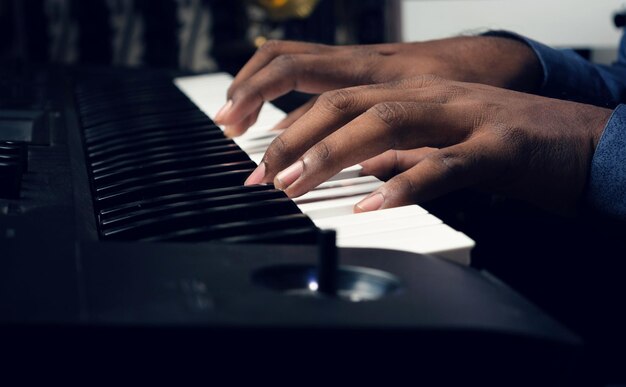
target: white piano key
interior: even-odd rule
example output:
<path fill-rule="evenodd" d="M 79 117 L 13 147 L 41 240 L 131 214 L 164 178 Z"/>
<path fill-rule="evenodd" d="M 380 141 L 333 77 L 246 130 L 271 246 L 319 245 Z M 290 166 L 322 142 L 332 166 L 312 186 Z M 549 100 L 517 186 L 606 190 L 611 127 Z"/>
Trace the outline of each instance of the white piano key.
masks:
<path fill-rule="evenodd" d="M 252 161 L 256 163 L 258 165 L 261 161 L 264 155 L 264 152 L 259 152 L 261 153 L 248 154 L 248 155 Z"/>
<path fill-rule="evenodd" d="M 250 146 L 244 145 L 242 146 L 239 142 L 235 140 L 235 142 L 242 150 L 248 154 L 254 154 L 259 153 L 264 154 L 266 151 L 268 146 Z"/>
<path fill-rule="evenodd" d="M 329 179 L 328 181 L 338 180 L 351 178 L 355 178 L 361 176 L 362 166 L 358 164 L 344 169 L 340 172 L 334 176 Z"/>
<path fill-rule="evenodd" d="M 249 153 L 253 153 L 264 152 L 273 140 L 279 133 L 277 132 L 273 133 L 271 132 L 257 133 L 252 133 L 251 132 L 249 136 L 247 133 L 241 136 L 233 138 L 233 140 L 244 152 Z M 255 136 L 261 134 L 263 136 Z"/>
<path fill-rule="evenodd" d="M 392 208 L 375 211 L 366 212 L 326 218 L 316 220 L 315 223 L 319 228 L 330 228 L 355 225 L 362 223 L 379 222 L 388 219 L 400 219 L 410 217 L 423 215 L 428 213 L 425 209 L 417 205 L 409 205 L 405 206 Z"/>
<path fill-rule="evenodd" d="M 210 74 L 176 78 L 174 81 L 175 85 L 201 110 L 210 117 L 214 117 L 222 106 L 226 103 L 226 93 L 233 79 L 229 74 L 222 73 Z M 264 104 L 261 110 L 258 118 L 256 124 L 249 129 L 249 133 L 267 131 L 286 116 L 286 114 L 271 104 Z"/>
<path fill-rule="evenodd" d="M 269 145 L 273 139 L 281 133 L 281 131 L 264 131 L 266 132 L 248 133 L 247 132 L 240 136 L 234 138 L 235 141 L 241 142 L 243 146 L 252 146 Z"/>
<path fill-rule="evenodd" d="M 455 261 L 465 265 L 469 264 L 469 251 L 474 246 L 474 242 L 464 234 L 456 231 L 450 227 L 444 224 L 434 225 L 435 226 L 421 227 L 417 229 L 407 229 L 381 232 L 373 236 L 371 234 L 358 236 L 353 236 L 342 238 L 338 238 L 337 245 L 341 247 L 362 247 L 385 248 L 413 252 L 423 254 L 431 254 Z"/>
<path fill-rule="evenodd" d="M 319 185 L 314 189 L 323 189 L 343 187 L 347 187 L 356 185 L 369 183 L 380 182 L 376 177 L 372 176 L 359 176 L 357 177 L 349 178 L 333 180 L 327 180 Z"/>
<path fill-rule="evenodd" d="M 300 210 L 314 220 L 329 217 L 352 214 L 354 205 L 367 196 L 368 195 L 359 195 L 357 196 L 330 200 L 303 204 L 298 205 Z"/>
<path fill-rule="evenodd" d="M 382 233 L 409 229 L 414 230 L 423 227 L 438 225 L 443 223 L 440 219 L 430 214 L 423 214 L 415 216 L 398 218 L 392 218 L 381 220 L 374 222 L 363 222 L 355 224 L 345 225 L 337 225 L 330 227 L 336 230 L 338 238 L 345 238 L 370 235 L 373 239 Z"/>
<path fill-rule="evenodd" d="M 323 189 L 313 190 L 299 197 L 293 199 L 296 204 L 307 203 L 346 197 L 352 197 L 357 195 L 368 194 L 372 192 L 382 185 L 383 183 L 379 181 L 351 186 L 340 187 Z"/>

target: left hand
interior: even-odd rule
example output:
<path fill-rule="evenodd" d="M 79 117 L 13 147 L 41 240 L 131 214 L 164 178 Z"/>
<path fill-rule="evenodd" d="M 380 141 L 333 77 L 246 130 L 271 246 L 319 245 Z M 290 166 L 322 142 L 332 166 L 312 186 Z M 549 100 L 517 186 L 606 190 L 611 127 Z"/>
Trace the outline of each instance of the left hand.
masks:
<path fill-rule="evenodd" d="M 434 76 L 419 76 L 400 81 L 337 90 L 322 94 L 313 107 L 270 144 L 259 167 L 249 178 L 246 184 L 272 182 L 292 197 L 302 195 L 346 167 L 374 158 L 365 163 L 367 168 L 381 176 L 390 171 L 385 165 L 399 166 L 392 159 L 400 154 L 403 165 L 401 171 L 356 206 L 355 211 L 367 211 L 425 201 L 463 187 L 478 187 L 516 197 L 559 212 L 572 212 L 583 196 L 593 153 L 612 111 L 593 106 L 541 97 L 479 84 L 450 81 Z"/>
<path fill-rule="evenodd" d="M 515 39 L 491 36 L 473 36 L 469 37 L 456 37 L 424 42 L 345 46 L 332 46 L 300 42 L 271 40 L 262 45 L 236 76 L 227 93 L 228 101 L 213 118 L 215 122 L 225 126 L 225 134 L 230 137 L 241 135 L 255 122 L 264 101 L 270 101 L 293 90 L 316 94 L 346 87 L 395 81 L 422 74 L 433 74 L 453 80 L 476 82 L 520 90 L 531 91 L 540 85 L 542 72 L 541 65 L 533 50 L 526 44 Z M 290 114 L 288 121 L 298 117 L 307 110 L 307 105 Z"/>

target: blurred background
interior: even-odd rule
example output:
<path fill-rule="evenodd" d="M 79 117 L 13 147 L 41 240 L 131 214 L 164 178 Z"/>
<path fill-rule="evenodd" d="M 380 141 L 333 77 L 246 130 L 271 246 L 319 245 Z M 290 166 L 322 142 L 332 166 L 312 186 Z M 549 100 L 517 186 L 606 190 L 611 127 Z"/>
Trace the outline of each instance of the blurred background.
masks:
<path fill-rule="evenodd" d="M 331 1 L 325 0 L 78 0 L 0 0 L 0 58 L 19 58 L 29 62 L 45 62 L 99 65 L 163 67 L 194 71 L 231 70 L 239 68 L 266 39 L 292 39 L 332 44 L 363 43 L 376 43 L 389 40 L 387 16 L 388 6 L 387 1 L 365 0 Z"/>
<path fill-rule="evenodd" d="M 613 60 L 620 33 L 614 22 L 615 16 L 623 10 L 625 2 L 612 0 L 434 0 L 114 0 L 0 0 L 0 59 L 20 60 L 24 62 L 106 65 L 133 67 L 144 66 L 195 71 L 236 71 L 266 39 L 291 39 L 333 44 L 365 44 L 404 40 L 408 41 L 432 39 L 495 28 L 514 30 L 554 46 L 574 48 L 589 57 L 606 63 Z"/>

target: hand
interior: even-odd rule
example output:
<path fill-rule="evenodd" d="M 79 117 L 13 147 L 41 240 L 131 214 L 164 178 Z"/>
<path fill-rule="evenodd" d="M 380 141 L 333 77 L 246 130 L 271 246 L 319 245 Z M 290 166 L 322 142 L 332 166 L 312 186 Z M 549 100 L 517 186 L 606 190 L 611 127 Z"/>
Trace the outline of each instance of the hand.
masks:
<path fill-rule="evenodd" d="M 451 80 L 468 81 L 528 91 L 537 88 L 543 72 L 533 51 L 523 43 L 508 38 L 480 36 L 476 37 L 460 37 L 420 43 L 402 43 L 361 46 L 333 46 L 287 41 L 269 41 L 262 46 L 236 76 L 228 92 L 228 102 L 215 117 L 215 121 L 226 126 L 225 133 L 230 137 L 240 135 L 255 122 L 263 102 L 272 100 L 293 90 L 316 94 L 336 89 L 359 85 L 375 84 L 404 79 L 423 74 L 435 74 Z M 285 126 L 298 118 L 309 109 L 312 103 L 296 111 L 280 126 Z"/>
<path fill-rule="evenodd" d="M 425 201 L 463 187 L 478 187 L 520 198 L 559 212 L 572 212 L 582 197 L 594 151 L 611 111 L 593 106 L 558 100 L 477 84 L 449 81 L 433 76 L 420 76 L 400 81 L 342 89 L 322 94 L 313 107 L 271 143 L 258 169 L 251 175 L 246 184 L 274 181 L 275 185 L 292 197 L 302 195 L 344 168 L 369 159 L 366 165 L 380 174 L 390 172 L 390 165 L 401 172 L 357 205 L 355 211 L 367 211 Z"/>

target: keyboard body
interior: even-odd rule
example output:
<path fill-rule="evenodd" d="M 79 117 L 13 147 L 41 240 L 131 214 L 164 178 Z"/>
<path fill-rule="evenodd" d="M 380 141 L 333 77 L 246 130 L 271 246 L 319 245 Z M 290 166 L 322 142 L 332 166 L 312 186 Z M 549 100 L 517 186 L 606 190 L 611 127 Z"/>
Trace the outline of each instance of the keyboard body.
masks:
<path fill-rule="evenodd" d="M 315 267 L 318 257 L 313 227 L 304 219 L 295 234 L 286 229 L 244 237 L 210 233 L 219 231 L 218 211 L 200 210 L 205 223 L 190 215 L 192 222 L 176 235 L 175 227 L 155 231 L 148 225 L 122 237 L 107 233 L 100 211 L 111 208 L 98 203 L 98 187 L 78 101 L 88 84 L 99 84 L 104 79 L 132 84 L 134 79 L 174 79 L 172 74 L 99 70 L 40 69 L 19 77 L 21 84 L 5 92 L 24 96 L 26 103 L 13 98 L 13 111 L 41 113 L 43 120 L 20 128 L 20 139 L 28 143 L 29 161 L 18 198 L 0 199 L 0 337 L 17 359 L 54 362 L 61 348 L 74 360 L 105 359 L 113 352 L 117 361 L 158 358 L 176 363 L 195 362 L 236 363 L 247 369 L 267 369 L 278 365 L 292 371 L 307 372 L 311 364 L 321 361 L 342 375 L 365 381 L 372 377 L 411 377 L 418 370 L 423 376 L 482 381 L 484 385 L 539 380 L 561 380 L 571 375 L 580 349 L 580 339 L 496 279 L 484 273 L 446 260 L 412 253 L 368 248 L 339 248 L 341 266 L 384 272 L 396 278 L 399 288 L 376 301 L 353 302 L 334 297 L 292 295 L 266 287 L 254 278 L 263 270 L 278 266 Z M 293 207 L 273 190 L 268 201 L 277 201 L 289 208 Z M 220 235 L 214 241 L 202 240 L 208 235 Z M 169 190 L 154 197 L 175 195 Z M 353 372 L 357 367 L 371 372 Z M 101 117 L 106 124 L 112 117 Z M 136 203 L 137 197 L 123 205 Z"/>

